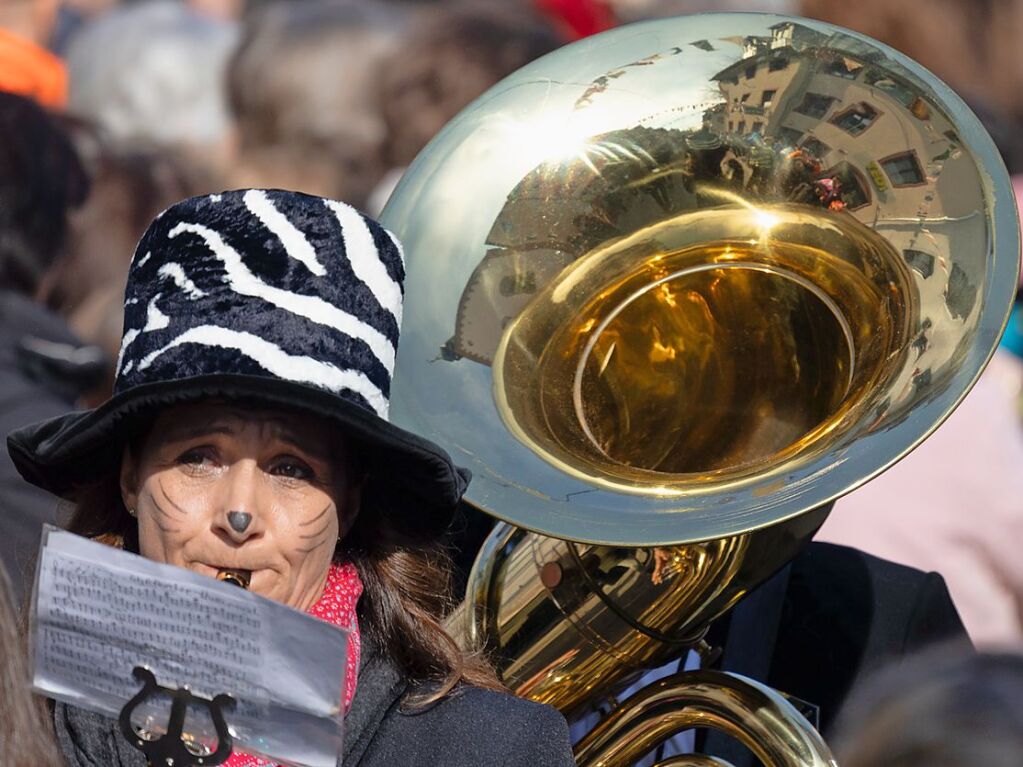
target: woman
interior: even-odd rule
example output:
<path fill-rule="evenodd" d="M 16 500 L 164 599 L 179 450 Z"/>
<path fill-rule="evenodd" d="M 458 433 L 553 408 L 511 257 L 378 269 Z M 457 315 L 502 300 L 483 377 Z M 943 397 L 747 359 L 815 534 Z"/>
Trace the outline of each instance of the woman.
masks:
<path fill-rule="evenodd" d="M 16 432 L 8 440 L 13 459 L 26 479 L 77 503 L 70 529 L 206 575 L 246 580 L 255 592 L 352 629 L 348 659 L 322 658 L 324 664 L 348 662 L 343 765 L 572 765 L 565 722 L 554 710 L 506 695 L 483 660 L 460 649 L 439 622 L 448 604 L 443 534 L 469 477 L 440 448 L 387 422 L 388 395 L 401 315 L 403 267 L 400 246 L 387 231 L 344 204 L 290 192 L 249 190 L 186 200 L 160 215 L 141 238 L 126 288 L 125 323 L 114 396 L 96 410 L 55 419 Z M 70 765 L 143 765 L 142 755 L 116 734 L 115 722 L 60 704 L 54 713 L 58 736 Z M 258 763 L 237 753 L 228 764 L 234 767 Z"/>

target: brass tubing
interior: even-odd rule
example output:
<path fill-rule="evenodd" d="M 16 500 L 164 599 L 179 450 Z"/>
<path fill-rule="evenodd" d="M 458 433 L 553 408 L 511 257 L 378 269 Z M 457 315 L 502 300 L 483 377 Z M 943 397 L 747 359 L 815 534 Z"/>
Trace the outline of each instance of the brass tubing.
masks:
<path fill-rule="evenodd" d="M 734 765 L 726 760 L 714 756 L 699 754 L 686 754 L 669 758 L 655 763 L 652 767 L 734 767 Z"/>
<path fill-rule="evenodd" d="M 481 647 L 487 642 L 493 642 L 498 635 L 494 630 L 497 610 L 500 600 L 494 598 L 497 585 L 496 576 L 500 571 L 508 556 L 515 547 L 526 535 L 528 531 L 508 525 L 499 524 L 484 543 L 469 574 L 466 603 L 469 611 L 466 628 L 469 642 L 471 647 Z"/>
<path fill-rule="evenodd" d="M 826 518 L 827 507 L 752 535 L 653 550 L 573 544 L 497 524 L 483 548 L 469 579 L 468 598 L 447 623 L 459 637 L 471 632 L 474 647 L 485 646 L 505 684 L 515 693 L 556 707 L 568 716 L 591 700 L 620 692 L 623 680 L 644 668 L 655 668 L 680 657 L 686 638 L 695 642 L 711 623 L 793 557 Z"/>
<path fill-rule="evenodd" d="M 707 727 L 720 730 L 742 742 L 768 767 L 838 767 L 823 739 L 802 715 L 777 692 L 758 682 L 732 673 L 708 670 L 679 673 L 655 682 L 632 696 L 587 735 L 575 748 L 578 767 L 626 767 L 678 732 L 694 727 Z"/>

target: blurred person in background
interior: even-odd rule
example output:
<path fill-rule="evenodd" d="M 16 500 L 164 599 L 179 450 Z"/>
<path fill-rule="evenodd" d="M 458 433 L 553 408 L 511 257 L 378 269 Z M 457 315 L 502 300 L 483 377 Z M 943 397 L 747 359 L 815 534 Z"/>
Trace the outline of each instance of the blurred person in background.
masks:
<path fill-rule="evenodd" d="M 59 0 L 3 0 L 0 4 L 0 28 L 13 35 L 42 47 L 47 47 L 56 20 L 60 4 Z"/>
<path fill-rule="evenodd" d="M 981 646 L 1023 639 L 1023 559 L 1019 554 L 1019 541 L 1023 539 L 1023 427 L 1019 415 L 1020 384 L 1023 379 L 1023 363 L 1008 351 L 998 350 L 973 389 L 953 414 L 920 446 L 891 469 L 840 500 L 815 539 L 854 546 L 881 557 L 942 574 L 972 640 Z"/>
<path fill-rule="evenodd" d="M 105 374 L 96 387 L 83 393 L 82 405 L 96 405 L 110 396 L 114 377 L 114 363 L 119 351 L 123 318 L 123 289 L 134 248 L 151 220 L 176 201 L 185 197 L 218 191 L 224 187 L 216 174 L 189 161 L 188 156 L 169 151 L 145 148 L 123 149 L 103 143 L 85 126 L 79 126 L 73 135 L 80 150 L 90 178 L 90 194 L 85 203 L 71 214 L 67 242 L 62 254 L 48 271 L 38 290 L 39 301 L 67 320 L 68 325 L 78 338 L 103 350 L 108 362 Z"/>
<path fill-rule="evenodd" d="M 493 3 L 452 3 L 429 8 L 416 23 L 407 27 L 402 39 L 400 65 L 381 68 L 377 95 L 386 130 L 383 157 L 389 172 L 370 198 L 369 213 L 379 213 L 404 169 L 437 132 L 463 108 L 497 82 L 521 67 L 559 47 L 563 41 L 544 18 L 525 4 L 500 5 Z"/>
<path fill-rule="evenodd" d="M 70 91 L 68 107 L 74 117 L 64 119 L 94 181 L 93 195 L 71 218 L 66 247 L 35 291 L 37 299 L 66 320 L 78 339 L 104 349 L 109 366 L 95 388 L 83 393 L 82 405 L 108 397 L 119 345 L 123 299 L 118 286 L 123 284 L 134 246 L 152 217 L 180 198 L 222 188 L 214 170 L 223 160 L 229 126 L 224 99 L 223 75 L 237 36 L 237 25 L 220 19 L 240 9 L 240 3 L 163 0 L 121 4 L 111 0 L 69 0 L 61 3 L 54 33 L 69 50 Z"/>
<path fill-rule="evenodd" d="M 574 41 L 612 28 L 620 23 L 613 9 L 612 4 L 606 0 L 533 0 L 532 5 L 535 10 L 546 17 L 557 33 L 563 38 L 563 42 Z"/>
<path fill-rule="evenodd" d="M 886 670 L 853 692 L 843 712 L 834 744 L 838 762 L 844 767 L 1015 767 L 1023 761 L 1023 657 L 1014 652 L 971 653 L 939 647 Z"/>
<path fill-rule="evenodd" d="M 110 363 L 99 385 L 85 394 L 83 405 L 108 397 L 120 339 L 123 299 L 119 286 L 123 285 L 134 246 L 152 217 L 180 198 L 224 188 L 218 170 L 225 161 L 230 132 L 224 84 L 227 61 L 237 42 L 238 24 L 230 20 L 241 11 L 241 0 L 145 0 L 121 4 L 106 2 L 113 10 L 104 15 L 93 8 L 92 20 L 66 29 L 70 83 L 69 109 L 79 124 L 74 136 L 87 161 L 95 186 L 87 204 L 72 217 L 67 249 L 40 289 L 40 298 L 50 308 L 63 315 L 80 338 L 103 349 Z M 76 4 L 98 4 L 106 0 L 76 0 Z"/>
<path fill-rule="evenodd" d="M 95 124 L 105 139 L 119 146 L 183 150 L 206 161 L 222 162 L 230 124 L 225 101 L 223 74 L 238 37 L 237 24 L 202 15 L 187 4 L 173 0 L 155 0 L 120 7 L 84 27 L 69 43 L 67 58 L 70 79 L 68 111 Z"/>
<path fill-rule="evenodd" d="M 65 244 L 68 212 L 83 202 L 87 193 L 87 179 L 68 136 L 36 103 L 17 95 L 0 93 L 0 434 L 67 410 L 84 390 L 92 386 L 105 365 L 99 350 L 82 344 L 68 328 L 64 320 L 41 305 L 35 296 Z M 37 551 L 42 523 L 57 521 L 57 503 L 55 498 L 23 482 L 6 455 L 0 456 L 0 515 L 4 520 L 0 546 L 0 559 L 10 575 L 18 598 L 26 591 L 32 576 L 24 570 Z"/>
<path fill-rule="evenodd" d="M 972 104 L 979 103 L 1001 112 L 1016 123 L 1023 119 L 1023 47 L 1018 43 L 1023 35 L 1023 2 L 1012 0 L 862 0 L 855 3 L 842 3 L 831 0 L 797 0 L 793 13 L 840 25 L 868 35 L 893 47 L 927 67 Z"/>
<path fill-rule="evenodd" d="M 66 105 L 68 84 L 66 68 L 61 60 L 40 44 L 49 36 L 53 21 L 52 3 L 37 2 L 33 0 L 8 0 L 0 5 L 0 91 L 19 94 L 32 99 L 48 108 L 59 109 Z"/>
<path fill-rule="evenodd" d="M 290 188 L 362 206 L 385 170 L 382 153 L 387 129 L 375 105 L 374 74 L 381 69 L 402 69 L 404 58 L 394 59 L 397 36 L 406 14 L 381 3 L 361 4 L 308 0 L 301 2 L 266 3 L 249 15 L 237 50 L 228 69 L 227 86 L 234 131 L 229 185 Z"/>
<path fill-rule="evenodd" d="M 649 19 L 707 12 L 754 12 L 799 15 L 799 0 L 608 0 L 607 4 L 623 24 Z"/>

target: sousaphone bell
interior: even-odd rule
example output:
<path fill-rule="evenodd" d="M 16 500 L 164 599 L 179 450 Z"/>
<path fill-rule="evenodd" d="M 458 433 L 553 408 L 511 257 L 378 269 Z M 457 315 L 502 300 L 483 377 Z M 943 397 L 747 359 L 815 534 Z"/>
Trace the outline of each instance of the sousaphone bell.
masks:
<path fill-rule="evenodd" d="M 536 61 L 496 85 L 450 123 L 414 161 L 384 210 L 382 221 L 405 244 L 407 277 L 403 338 L 392 389 L 391 418 L 439 443 L 474 473 L 467 500 L 501 520 L 475 563 L 466 610 L 453 617 L 492 652 L 503 678 L 516 693 L 559 706 L 568 716 L 618 689 L 634 674 L 698 647 L 709 623 L 791 559 L 823 521 L 829 503 L 892 465 L 934 430 L 964 397 L 990 357 L 1007 319 L 1019 271 L 1019 232 L 1010 181 L 989 136 L 959 98 L 924 68 L 890 48 L 848 30 L 809 20 L 754 14 L 711 14 L 630 25 L 577 42 Z M 821 739 L 782 697 L 757 683 L 702 670 L 664 681 L 626 702 L 576 749 L 581 764 L 630 764 L 678 729 L 700 723 L 730 731 L 770 764 L 827 764 L 832 759 Z"/>

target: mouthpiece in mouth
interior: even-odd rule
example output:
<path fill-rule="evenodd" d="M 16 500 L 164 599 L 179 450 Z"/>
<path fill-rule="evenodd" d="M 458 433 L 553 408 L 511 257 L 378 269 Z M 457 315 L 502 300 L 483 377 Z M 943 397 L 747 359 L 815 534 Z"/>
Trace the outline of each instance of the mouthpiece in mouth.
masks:
<path fill-rule="evenodd" d="M 217 572 L 217 579 L 221 581 L 226 582 L 244 589 L 248 589 L 250 584 L 251 575 L 251 571 L 246 570 L 222 569 Z"/>

